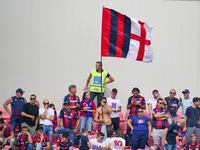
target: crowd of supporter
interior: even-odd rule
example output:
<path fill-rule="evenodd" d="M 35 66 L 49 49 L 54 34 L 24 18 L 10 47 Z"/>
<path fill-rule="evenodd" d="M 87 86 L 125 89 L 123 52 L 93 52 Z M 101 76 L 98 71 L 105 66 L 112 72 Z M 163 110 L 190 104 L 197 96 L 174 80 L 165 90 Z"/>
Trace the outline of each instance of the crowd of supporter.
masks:
<path fill-rule="evenodd" d="M 64 97 L 62 109 L 57 111 L 54 104 L 45 99 L 42 106 L 37 100 L 35 94 L 30 95 L 30 103 L 23 97 L 24 91 L 20 88 L 16 90 L 16 95 L 5 101 L 3 105 L 8 114 L 11 116 L 9 121 L 3 119 L 4 115 L 0 110 L 0 149 L 4 149 L 6 145 L 10 145 L 10 150 L 24 150 L 59 149 L 71 150 L 75 148 L 82 150 L 98 150 L 102 149 L 111 150 L 120 150 L 130 149 L 134 150 L 141 149 L 159 149 L 174 150 L 178 149 L 177 144 L 177 136 L 185 140 L 184 148 L 187 150 L 195 149 L 196 150 L 200 148 L 200 98 L 196 97 L 190 98 L 190 91 L 186 89 L 182 91 L 183 97 L 176 98 L 176 92 L 173 88 L 169 92 L 169 96 L 162 98 L 157 89 L 152 91 L 153 98 L 149 99 L 147 105 L 144 97 L 140 95 L 140 90 L 136 87 L 132 89 L 132 94 L 127 101 L 127 113 L 128 113 L 126 121 L 127 127 L 124 131 L 125 124 L 124 120 L 120 116 L 122 109 L 122 105 L 121 101 L 117 96 L 118 90 L 114 87 L 111 92 L 111 96 L 107 98 L 103 96 L 106 89 L 101 87 L 114 81 L 114 78 L 107 72 L 102 69 L 102 63 L 96 62 L 96 70 L 91 71 L 86 83 L 85 90 L 88 90 L 88 84 L 92 78 L 91 88 L 91 92 L 84 92 L 81 101 L 76 94 L 77 90 L 75 85 L 70 85 L 68 89 L 69 93 Z M 179 107 L 182 107 L 182 116 L 177 117 Z M 57 143 L 56 146 L 52 144 L 54 132 Z M 95 134 L 93 124 L 96 123 L 98 128 Z M 99 97 L 95 105 L 94 100 L 95 96 Z M 150 139 L 153 138 L 153 145 L 150 146 Z M 99 83 L 100 79 L 103 73 L 103 81 Z M 16 136 L 16 127 L 18 127 L 19 132 Z M 11 109 L 7 108 L 10 103 Z M 109 81 L 104 80 L 109 77 Z M 58 118 L 56 112 L 59 111 Z M 124 123 L 121 127 L 119 123 Z"/>

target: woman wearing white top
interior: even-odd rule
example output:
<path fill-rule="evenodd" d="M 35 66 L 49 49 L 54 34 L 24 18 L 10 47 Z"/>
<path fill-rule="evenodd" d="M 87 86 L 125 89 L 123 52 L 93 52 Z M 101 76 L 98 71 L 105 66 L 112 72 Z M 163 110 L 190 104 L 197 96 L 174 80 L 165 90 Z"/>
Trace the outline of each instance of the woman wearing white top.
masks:
<path fill-rule="evenodd" d="M 108 146 L 106 147 L 110 150 L 125 150 L 125 144 L 124 133 L 122 129 L 118 129 L 117 132 L 117 137 L 113 137 L 109 142 Z"/>
<path fill-rule="evenodd" d="M 109 133 L 109 137 L 107 138 L 105 142 L 106 142 L 106 146 L 108 146 L 109 142 L 111 139 L 111 138 L 116 137 L 116 130 L 112 129 Z"/>

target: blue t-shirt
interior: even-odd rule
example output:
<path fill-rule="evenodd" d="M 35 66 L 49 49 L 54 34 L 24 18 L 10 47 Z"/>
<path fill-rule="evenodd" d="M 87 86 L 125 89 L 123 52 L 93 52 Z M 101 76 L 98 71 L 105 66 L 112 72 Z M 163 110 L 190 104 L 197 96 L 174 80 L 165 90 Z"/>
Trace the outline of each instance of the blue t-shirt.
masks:
<path fill-rule="evenodd" d="M 179 100 L 177 98 L 171 99 L 168 97 L 166 97 L 165 100 L 167 103 L 167 107 L 168 105 L 167 109 L 172 116 L 177 116 L 176 111 L 176 109 L 179 103 Z"/>
<path fill-rule="evenodd" d="M 199 107 L 195 108 L 194 108 L 191 106 L 187 108 L 186 111 L 185 115 L 187 116 L 186 127 L 194 127 L 194 126 L 198 128 L 200 128 L 200 125 L 197 123 L 199 119 L 200 115 L 200 108 Z"/>
<path fill-rule="evenodd" d="M 148 135 L 148 124 L 149 118 L 145 116 L 141 117 L 137 116 L 134 116 L 130 119 L 132 120 L 132 124 L 134 128 L 132 134 L 133 136 L 138 137 L 147 137 Z"/>
<path fill-rule="evenodd" d="M 169 145 L 175 145 L 176 143 L 176 136 L 178 135 L 179 131 L 179 125 L 178 127 L 177 123 L 173 123 L 168 126 L 168 130 L 169 130 L 167 134 L 166 139 Z"/>

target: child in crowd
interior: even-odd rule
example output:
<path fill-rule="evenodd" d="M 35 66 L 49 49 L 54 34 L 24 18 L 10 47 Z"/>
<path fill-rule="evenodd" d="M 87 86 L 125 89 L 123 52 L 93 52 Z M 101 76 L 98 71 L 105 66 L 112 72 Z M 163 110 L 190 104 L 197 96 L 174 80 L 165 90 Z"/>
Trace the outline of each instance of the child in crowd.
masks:
<path fill-rule="evenodd" d="M 20 147 L 20 143 L 18 141 L 14 141 L 12 144 L 12 147 L 8 149 L 11 150 L 21 150 Z"/>
<path fill-rule="evenodd" d="M 193 133 L 193 135 L 192 133 L 190 137 L 191 141 L 186 144 L 186 146 L 185 150 L 193 150 L 193 148 L 199 148 L 200 146 L 200 144 L 196 142 L 197 138 L 196 134 Z"/>
<path fill-rule="evenodd" d="M 117 131 L 117 137 L 110 138 L 112 139 L 109 141 L 109 143 L 107 147 L 108 149 L 117 150 L 125 150 L 125 145 L 124 134 L 123 130 L 119 128 Z"/>
<path fill-rule="evenodd" d="M 80 148 L 78 149 L 83 150 L 89 150 L 91 147 L 91 145 L 87 136 L 88 136 L 88 130 L 86 128 L 82 128 L 82 135 L 80 141 Z"/>
<path fill-rule="evenodd" d="M 73 149 L 72 142 L 69 138 L 69 136 L 67 132 L 66 132 L 62 134 L 62 138 L 58 139 L 57 142 L 57 150 L 72 150 Z"/>
<path fill-rule="evenodd" d="M 36 150 L 49 149 L 50 149 L 50 141 L 48 136 L 47 135 L 43 135 L 43 127 L 39 126 L 37 128 L 37 132 L 35 137 L 33 138 L 33 142 L 36 148 Z"/>

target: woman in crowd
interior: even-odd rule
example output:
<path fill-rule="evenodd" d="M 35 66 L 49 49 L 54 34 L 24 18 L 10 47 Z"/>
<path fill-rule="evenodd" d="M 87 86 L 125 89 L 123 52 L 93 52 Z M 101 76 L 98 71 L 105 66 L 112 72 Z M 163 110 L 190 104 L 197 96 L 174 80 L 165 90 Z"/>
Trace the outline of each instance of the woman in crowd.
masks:
<path fill-rule="evenodd" d="M 127 121 L 128 126 L 131 128 L 132 132 L 132 150 L 136 150 L 140 148 L 140 149 L 144 149 L 146 144 L 147 144 L 147 140 L 149 136 L 150 138 L 151 132 L 151 124 L 149 118 L 145 116 L 143 116 L 143 108 L 139 108 L 137 111 L 137 116 L 134 116 Z"/>
<path fill-rule="evenodd" d="M 123 130 L 119 128 L 117 131 L 117 137 L 113 137 L 109 142 L 109 143 L 107 147 L 109 150 L 125 150 L 125 143 L 126 143 L 124 138 L 124 134 Z"/>
<path fill-rule="evenodd" d="M 96 110 L 96 106 L 93 100 L 90 99 L 90 96 L 88 92 L 84 92 L 83 95 L 82 100 L 80 106 L 81 116 L 80 129 L 81 132 L 83 127 L 84 129 L 86 125 L 86 127 L 88 131 L 89 136 L 91 133 L 92 124 L 93 114 Z"/>
<path fill-rule="evenodd" d="M 112 130 L 109 132 L 109 136 L 106 140 L 106 146 L 108 146 L 109 142 L 110 141 L 112 137 L 116 137 L 116 130 L 112 129 L 114 130 Z"/>

